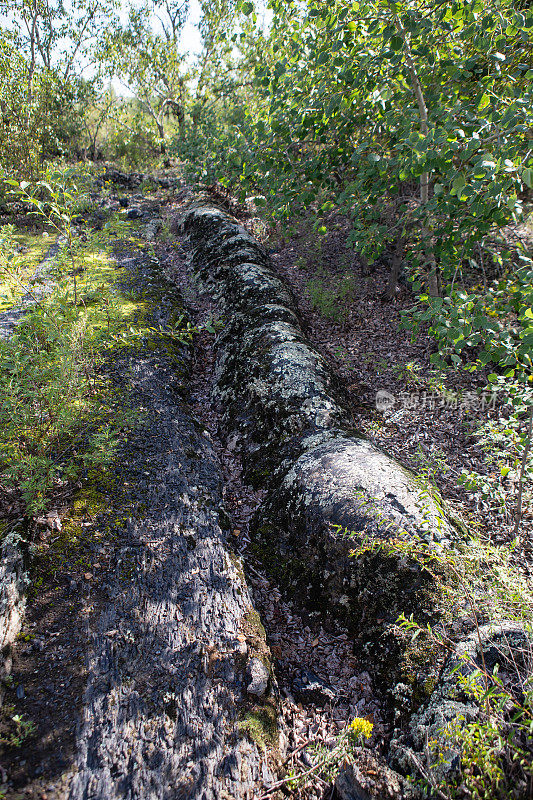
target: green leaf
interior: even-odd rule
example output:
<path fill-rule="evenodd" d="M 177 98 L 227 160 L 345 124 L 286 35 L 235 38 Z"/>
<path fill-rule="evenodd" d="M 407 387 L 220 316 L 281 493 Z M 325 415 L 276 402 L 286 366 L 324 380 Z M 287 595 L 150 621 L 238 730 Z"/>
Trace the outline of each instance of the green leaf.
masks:
<path fill-rule="evenodd" d="M 403 41 L 401 37 L 396 35 L 391 38 L 390 42 L 390 46 L 392 50 L 397 51 L 401 50 L 403 46 Z"/>
<path fill-rule="evenodd" d="M 249 15 L 253 12 L 254 8 L 254 3 L 252 2 L 243 2 L 241 6 L 241 10 L 245 15 Z"/>
<path fill-rule="evenodd" d="M 524 168 L 521 176 L 523 181 L 529 188 L 533 188 L 533 168 Z"/>
<path fill-rule="evenodd" d="M 466 180 L 464 175 L 460 174 L 453 180 L 452 187 L 456 194 L 460 194 L 461 191 L 466 184 Z"/>

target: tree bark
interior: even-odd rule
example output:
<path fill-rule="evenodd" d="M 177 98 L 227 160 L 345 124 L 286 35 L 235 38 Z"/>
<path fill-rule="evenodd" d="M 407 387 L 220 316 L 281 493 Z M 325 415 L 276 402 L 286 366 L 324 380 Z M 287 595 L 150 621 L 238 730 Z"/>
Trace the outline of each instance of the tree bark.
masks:
<path fill-rule="evenodd" d="M 402 24 L 401 20 L 392 3 L 388 0 L 393 16 L 395 26 L 403 44 L 405 61 L 408 69 L 414 94 L 417 102 L 420 121 L 420 132 L 427 138 L 428 132 L 428 111 L 422 87 L 410 45 L 409 36 Z M 434 256 L 430 255 L 428 260 L 429 266 L 429 272 L 427 282 L 428 295 L 437 297 L 441 295 L 439 272 Z M 420 178 L 420 201 L 422 206 L 426 205 L 429 199 L 429 172 L 425 171 Z M 431 235 L 430 231 L 425 225 L 422 229 L 422 236 L 428 243 Z"/>
<path fill-rule="evenodd" d="M 410 46 L 409 37 L 402 24 L 399 15 L 393 10 L 393 6 L 389 1 L 389 5 L 393 13 L 393 17 L 396 28 L 403 43 L 405 59 L 410 76 L 413 90 L 418 106 L 420 121 L 420 132 L 426 137 L 428 133 L 428 113 L 422 87 L 411 50 Z M 429 198 L 429 172 L 422 173 L 420 181 L 420 199 L 422 204 L 426 204 Z"/>
<path fill-rule="evenodd" d="M 163 124 L 160 120 L 156 119 L 156 125 L 158 130 L 159 136 L 160 149 L 160 153 L 163 157 L 166 153 L 165 133 Z"/>

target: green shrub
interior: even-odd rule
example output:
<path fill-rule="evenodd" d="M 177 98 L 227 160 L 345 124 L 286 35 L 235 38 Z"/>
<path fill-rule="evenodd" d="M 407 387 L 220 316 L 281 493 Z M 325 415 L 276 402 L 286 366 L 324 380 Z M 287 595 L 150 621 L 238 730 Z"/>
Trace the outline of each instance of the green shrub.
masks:
<path fill-rule="evenodd" d="M 104 370 L 106 359 L 120 348 L 144 346 L 147 342 L 164 340 L 173 349 L 177 343 L 190 342 L 194 329 L 181 314 L 171 329 L 153 328 L 146 319 L 149 309 L 144 297 L 134 298 L 115 286 L 123 274 L 105 251 L 118 234 L 126 241 L 136 242 L 133 229 L 127 222 L 111 220 L 100 233 L 79 239 L 72 223 L 72 216 L 82 201 L 70 172 L 53 174 L 49 181 L 34 184 L 10 182 L 18 196 L 35 209 L 35 214 L 62 237 L 63 242 L 54 266 L 55 290 L 43 299 L 33 292 L 34 305 L 9 339 L 0 342 L 0 479 L 3 485 L 17 490 L 24 500 L 27 514 L 32 515 L 44 509 L 54 488 L 78 480 L 85 471 L 109 465 L 125 432 L 139 417 L 130 410 L 126 399 L 118 394 Z M 16 241 L 11 229 L 3 233 L 0 255 L 0 273 L 4 279 L 17 281 Z"/>

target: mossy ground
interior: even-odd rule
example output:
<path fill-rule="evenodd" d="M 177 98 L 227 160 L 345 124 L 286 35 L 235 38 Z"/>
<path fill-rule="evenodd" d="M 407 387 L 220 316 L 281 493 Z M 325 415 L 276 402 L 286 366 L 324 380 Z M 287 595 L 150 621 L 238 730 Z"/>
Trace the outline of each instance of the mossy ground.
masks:
<path fill-rule="evenodd" d="M 171 330 L 174 324 L 179 327 L 183 316 L 174 296 L 175 316 L 170 323 L 170 331 L 153 323 L 153 315 L 161 308 L 167 288 L 160 279 L 152 248 L 139 237 L 136 225 L 110 218 L 107 230 L 90 235 L 74 248 L 72 260 L 63 250 L 54 268 L 57 278 L 56 290 L 42 305 L 52 313 L 68 309 L 68 315 L 60 318 L 64 332 L 82 324 L 90 358 L 82 365 L 90 370 L 87 391 L 81 396 L 67 398 L 74 417 L 72 427 L 64 426 L 50 445 L 52 451 L 72 453 L 72 458 L 66 458 L 63 479 L 56 486 L 48 484 L 37 499 L 45 515 L 52 509 L 59 511 L 61 529 L 41 523 L 28 523 L 32 534 L 29 596 L 35 598 L 62 585 L 66 574 L 72 582 L 96 579 L 103 559 L 97 553 L 104 541 L 111 541 L 130 516 L 143 516 L 143 509 L 135 506 L 117 482 L 113 467 L 113 456 L 132 430 L 140 424 L 144 414 L 129 397 L 129 390 L 113 377 L 114 362 L 139 350 L 161 347 L 176 362 L 183 351 L 183 338 Z M 50 238 L 22 231 L 14 235 L 24 248 L 25 262 L 29 273 L 34 270 L 50 243 Z M 2 435 L 11 449 L 24 442 L 44 450 L 47 442 L 39 439 L 42 432 L 29 418 L 22 431 L 22 420 Z M 153 279 L 136 279 L 135 270 L 118 268 L 114 253 L 117 239 L 132 259 L 152 260 Z M 87 459 L 85 450 L 91 431 L 103 431 L 101 458 Z M 0 521 L 0 534 L 9 528 L 9 515 Z M 17 488 L 14 484 L 9 497 L 17 497 Z M 57 356 L 51 348 L 48 362 Z M 0 344 L 5 351 L 12 343 Z M 31 313 L 27 325 L 33 325 Z M 16 514 L 23 510 L 19 502 Z M 67 397 L 70 387 L 64 386 Z"/>
<path fill-rule="evenodd" d="M 15 231 L 11 237 L 15 252 L 10 267 L 16 275 L 16 280 L 8 280 L 6 276 L 0 277 L 0 313 L 9 309 L 24 292 L 24 287 L 38 265 L 42 261 L 54 239 L 53 235 L 46 231 L 31 232 L 24 229 Z"/>
<path fill-rule="evenodd" d="M 248 655 L 243 661 L 242 667 L 245 668 L 246 662 L 252 658 L 259 658 L 270 674 L 270 688 L 265 696 L 247 702 L 240 710 L 240 719 L 236 727 L 240 733 L 249 737 L 263 753 L 269 751 L 269 757 L 275 762 L 279 760 L 279 715 L 278 700 L 273 687 L 275 683 L 274 673 L 271 660 L 271 653 L 266 641 L 266 633 L 259 614 L 253 609 L 244 615 L 241 621 L 241 632 L 245 637 L 248 648 Z"/>
<path fill-rule="evenodd" d="M 116 215 L 110 218 L 102 231 L 91 232 L 60 249 L 53 266 L 55 289 L 26 318 L 8 341 L 0 343 L 0 357 L 4 374 L 14 373 L 20 384 L 6 383 L 2 388 L 8 402 L 2 427 L 1 444 L 5 459 L 4 469 L 19 465 L 9 480 L 9 487 L 20 487 L 28 513 L 41 512 L 51 502 L 58 482 L 74 483 L 82 478 L 87 468 L 97 464 L 108 465 L 125 430 L 135 423 L 135 416 L 106 373 L 106 362 L 140 348 L 151 351 L 162 348 L 178 367 L 184 344 L 192 338 L 179 302 L 161 278 L 160 269 L 151 246 L 139 236 L 136 224 L 123 221 Z M 141 276 L 117 263 L 113 253 L 117 241 L 130 260 L 146 263 L 149 269 Z M 39 237 L 32 236 L 33 247 L 28 246 L 28 269 L 34 269 L 38 264 L 29 257 L 40 258 Z M 161 307 L 169 305 L 167 317 L 161 323 Z M 23 358 L 24 370 L 18 368 Z"/>
<path fill-rule="evenodd" d="M 65 573 L 75 581 L 87 580 L 86 575 L 93 576 L 103 565 L 103 559 L 99 552 L 105 544 L 112 542 L 129 517 L 138 513 L 138 509 L 126 496 L 117 483 L 113 470 L 102 473 L 89 475 L 72 497 L 68 505 L 61 509 L 61 531 L 45 530 L 32 547 L 33 557 L 30 569 L 31 582 L 29 592 L 30 598 L 45 590 L 63 582 Z"/>

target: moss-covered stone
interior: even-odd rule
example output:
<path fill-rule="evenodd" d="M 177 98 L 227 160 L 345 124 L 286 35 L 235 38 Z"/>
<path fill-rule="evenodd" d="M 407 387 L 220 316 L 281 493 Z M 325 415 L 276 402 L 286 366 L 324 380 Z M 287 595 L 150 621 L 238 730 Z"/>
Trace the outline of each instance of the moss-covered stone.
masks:
<path fill-rule="evenodd" d="M 406 754 L 410 748 L 416 757 L 396 761 L 404 772 L 423 760 L 427 734 L 452 715 L 472 711 L 455 697 L 444 666 L 445 651 L 430 633 L 413 638 L 398 623 L 399 614 L 414 615 L 418 623 L 434 626 L 452 621 L 454 613 L 443 586 L 450 577 L 444 573 L 442 555 L 450 548 L 459 559 L 467 531 L 436 494 L 389 455 L 352 430 L 342 395 L 326 362 L 303 335 L 291 295 L 265 255 L 239 223 L 219 209 L 195 205 L 186 212 L 182 223 L 191 240 L 194 264 L 219 301 L 228 323 L 217 341 L 216 392 L 222 411 L 222 426 L 229 435 L 238 435 L 246 477 L 268 491 L 252 522 L 253 549 L 267 570 L 303 601 L 335 620 L 341 620 L 351 629 L 360 660 L 388 692 L 397 716 L 396 752 Z M 261 736 L 261 727 L 253 715 L 241 721 L 250 735 Z"/>
<path fill-rule="evenodd" d="M 237 728 L 242 735 L 247 735 L 257 746 L 262 752 L 277 748 L 279 744 L 279 736 L 278 713 L 277 708 L 274 702 L 268 700 L 262 704 L 255 704 L 250 708 L 244 712 L 244 716 L 237 724 Z"/>
<path fill-rule="evenodd" d="M 257 646 L 260 642 L 262 643 L 266 642 L 266 632 L 259 615 L 255 610 L 253 610 L 244 615 L 243 622 L 243 629 L 247 638 Z"/>
<path fill-rule="evenodd" d="M 516 681 L 518 673 L 526 674 L 529 670 L 524 661 L 531 651 L 531 639 L 522 626 L 514 622 L 504 621 L 482 626 L 459 644 L 448 658 L 438 680 L 431 686 L 416 711 L 404 726 L 396 729 L 391 743 L 390 758 L 392 765 L 405 774 L 416 773 L 419 764 L 423 762 L 436 778 L 451 783 L 460 776 L 461 750 L 460 733 L 457 737 L 446 738 L 446 728 L 449 723 L 455 723 L 460 726 L 476 721 L 480 715 L 479 703 L 463 691 L 457 673 L 467 676 L 487 667 L 490 672 L 498 665 L 500 677 L 508 681 L 511 673 Z M 443 760 L 439 759 L 438 752 L 447 754 Z M 428 741 L 434 745 L 428 749 Z M 480 749 L 484 746 L 480 740 Z"/>

